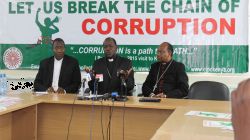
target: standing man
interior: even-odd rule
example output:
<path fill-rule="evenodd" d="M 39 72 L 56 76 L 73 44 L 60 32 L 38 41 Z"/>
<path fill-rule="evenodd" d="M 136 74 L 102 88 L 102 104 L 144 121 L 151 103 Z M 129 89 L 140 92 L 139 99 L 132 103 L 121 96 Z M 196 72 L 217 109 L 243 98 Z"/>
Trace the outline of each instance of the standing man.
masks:
<path fill-rule="evenodd" d="M 53 41 L 53 48 L 54 56 L 45 59 L 40 62 L 40 65 L 39 70 L 34 82 L 34 90 L 37 91 L 46 91 L 52 93 L 77 93 L 81 83 L 81 77 L 79 65 L 77 60 L 72 57 L 69 56 L 64 54 L 65 52 L 65 45 L 64 41 L 60 38 L 58 38 Z"/>
<path fill-rule="evenodd" d="M 153 63 L 150 70 L 145 82 L 143 84 L 142 89 L 143 95 L 147 97 L 168 98 L 182 98 L 186 96 L 187 96 L 188 92 L 189 85 L 188 84 L 188 78 L 186 73 L 184 64 L 177 62 L 172 58 L 173 54 L 173 47 L 170 43 L 166 42 L 163 42 L 159 47 L 157 51 L 157 56 L 158 62 Z"/>
<path fill-rule="evenodd" d="M 103 79 L 103 81 L 98 83 L 98 94 L 100 94 L 111 93 L 115 91 L 120 93 L 125 91 L 120 91 L 121 87 L 121 83 L 122 81 L 120 77 L 122 75 L 124 76 L 127 89 L 127 95 L 132 95 L 132 91 L 134 87 L 134 74 L 132 68 L 132 63 L 129 59 L 122 57 L 117 54 L 117 50 L 118 48 L 116 42 L 117 41 L 113 38 L 109 37 L 104 40 L 103 45 L 104 52 L 105 56 L 95 61 L 92 69 L 96 75 L 102 75 Z M 94 89 L 94 84 L 95 80 L 94 79 L 89 82 L 89 86 L 93 93 Z"/>

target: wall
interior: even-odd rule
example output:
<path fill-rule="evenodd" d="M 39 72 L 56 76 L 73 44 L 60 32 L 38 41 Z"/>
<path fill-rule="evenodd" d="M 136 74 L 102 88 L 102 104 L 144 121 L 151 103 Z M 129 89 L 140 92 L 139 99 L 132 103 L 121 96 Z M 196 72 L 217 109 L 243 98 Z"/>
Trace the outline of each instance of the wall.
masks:
<path fill-rule="evenodd" d="M 225 84 L 229 87 L 230 91 L 231 91 L 236 88 L 239 82 L 247 78 L 250 78 L 250 72 L 243 74 L 220 74 L 200 73 L 188 73 L 189 81 L 189 85 L 197 81 L 207 80 L 210 81 L 217 81 Z M 16 88 L 18 89 L 13 91 L 18 93 L 24 91 L 30 91 L 29 83 L 26 82 L 33 82 L 34 78 L 37 73 L 37 71 L 35 70 L 0 70 L 0 73 L 6 73 L 10 86 L 9 85 L 9 90 L 11 90 L 11 88 Z M 136 91 L 136 93 L 140 93 L 141 91 L 140 89 L 141 85 L 144 81 L 147 75 L 147 72 L 142 72 L 140 73 L 135 73 L 135 80 L 137 84 Z M 248 21 L 250 21 L 250 10 L 248 9 L 249 10 L 248 15 Z M 18 85 L 21 88 L 17 88 Z M 249 66 L 248 70 L 250 68 Z M 250 48 L 249 51 L 250 53 Z"/>

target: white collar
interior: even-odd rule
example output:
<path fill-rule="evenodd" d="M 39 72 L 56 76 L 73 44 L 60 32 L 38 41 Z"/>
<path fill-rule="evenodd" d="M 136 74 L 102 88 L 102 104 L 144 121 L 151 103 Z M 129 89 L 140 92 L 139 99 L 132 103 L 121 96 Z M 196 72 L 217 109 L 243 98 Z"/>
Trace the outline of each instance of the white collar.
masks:
<path fill-rule="evenodd" d="M 55 62 L 62 62 L 63 60 L 63 58 L 59 60 L 58 60 L 54 57 Z"/>
<path fill-rule="evenodd" d="M 111 58 L 107 60 L 110 62 L 113 62 L 114 60 L 115 59 Z"/>

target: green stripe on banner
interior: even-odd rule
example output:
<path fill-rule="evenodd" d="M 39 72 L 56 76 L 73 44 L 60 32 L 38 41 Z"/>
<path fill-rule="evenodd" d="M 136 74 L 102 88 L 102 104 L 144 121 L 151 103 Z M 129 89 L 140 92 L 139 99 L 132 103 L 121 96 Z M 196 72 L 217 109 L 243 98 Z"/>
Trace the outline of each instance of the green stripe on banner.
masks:
<path fill-rule="evenodd" d="M 248 45 L 175 45 L 174 48 L 174 59 L 181 62 L 185 64 L 187 72 L 197 72 L 220 73 L 244 73 L 248 71 Z M 0 69 L 7 69 L 11 66 L 11 68 L 26 69 L 38 69 L 39 64 L 40 60 L 50 56 L 53 54 L 51 47 L 42 46 L 38 45 L 22 44 L 1 44 L 0 46 L 1 60 Z M 128 58 L 133 61 L 134 70 L 139 72 L 148 71 L 152 63 L 156 61 L 156 50 L 159 45 L 119 45 L 119 54 Z M 102 45 L 75 45 L 68 44 L 66 47 L 66 54 L 73 56 L 78 59 L 81 69 L 84 67 L 91 67 L 94 60 L 102 57 L 103 55 Z M 23 59 L 21 60 L 20 54 L 16 53 L 20 50 Z M 16 67 L 14 66 L 21 61 L 20 66 Z M 19 49 L 13 49 L 13 47 L 17 48 Z"/>

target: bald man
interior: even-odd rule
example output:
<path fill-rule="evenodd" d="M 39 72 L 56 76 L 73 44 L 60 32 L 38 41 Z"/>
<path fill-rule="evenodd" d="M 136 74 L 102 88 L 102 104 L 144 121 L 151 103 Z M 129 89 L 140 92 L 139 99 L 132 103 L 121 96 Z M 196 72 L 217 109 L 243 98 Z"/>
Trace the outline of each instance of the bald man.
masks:
<path fill-rule="evenodd" d="M 142 89 L 143 95 L 147 97 L 166 98 L 182 98 L 186 96 L 187 96 L 188 92 L 189 85 L 188 84 L 188 77 L 185 71 L 185 65 L 172 59 L 173 53 L 173 47 L 170 43 L 166 42 L 164 42 L 158 47 L 157 54 L 157 59 L 158 61 L 152 64 L 148 75 L 144 83 L 143 84 Z"/>

